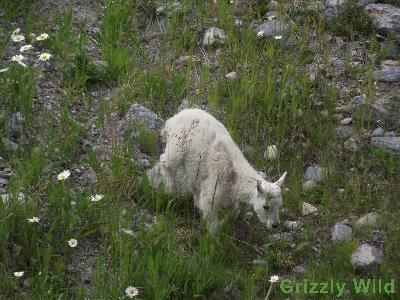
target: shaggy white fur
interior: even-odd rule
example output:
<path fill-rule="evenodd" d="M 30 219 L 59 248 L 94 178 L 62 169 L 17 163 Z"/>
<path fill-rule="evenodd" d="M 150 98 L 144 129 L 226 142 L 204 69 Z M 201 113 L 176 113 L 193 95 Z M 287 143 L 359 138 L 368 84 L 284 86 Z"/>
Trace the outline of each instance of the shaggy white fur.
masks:
<path fill-rule="evenodd" d="M 208 223 L 210 232 L 214 233 L 219 224 L 218 211 L 222 208 L 230 208 L 233 216 L 237 215 L 240 201 L 252 206 L 260 220 L 269 228 L 276 227 L 279 223 L 278 211 L 282 203 L 280 187 L 284 180 L 286 173 L 275 183 L 268 182 L 253 169 L 241 152 L 222 123 L 203 110 L 197 109 L 185 109 L 167 120 L 161 134 L 163 139 L 166 144 L 165 151 L 160 157 L 159 163 L 166 191 L 171 194 L 183 189 L 193 194 L 194 203 Z"/>

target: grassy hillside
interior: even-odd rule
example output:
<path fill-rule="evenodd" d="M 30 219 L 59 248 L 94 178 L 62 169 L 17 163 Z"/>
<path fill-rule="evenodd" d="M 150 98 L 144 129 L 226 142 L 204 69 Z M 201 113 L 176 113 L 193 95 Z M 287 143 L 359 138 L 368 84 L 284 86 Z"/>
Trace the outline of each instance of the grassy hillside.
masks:
<path fill-rule="evenodd" d="M 398 299 L 400 285 L 400 152 L 373 146 L 370 133 L 379 126 L 390 137 L 400 134 L 400 80 L 390 82 L 377 79 L 375 71 L 384 68 L 381 63 L 399 66 L 400 31 L 381 32 L 364 10 L 353 1 L 330 7 L 323 1 L 164 1 L 124 0 L 84 1 L 0 0 L 0 195 L 0 299 L 127 299 L 126 289 L 130 286 L 138 288 L 137 299 L 265 299 L 271 285 L 269 276 L 278 275 L 281 281 L 273 284 L 268 299 L 334 299 L 337 293 L 311 294 L 304 292 L 304 282 L 337 282 L 348 283 L 341 299 Z M 208 235 L 190 196 L 170 196 L 149 186 L 145 171 L 155 164 L 162 148 L 158 139 L 158 128 L 181 107 L 183 98 L 189 107 L 202 107 L 221 120 L 253 166 L 265 172 L 271 181 L 288 171 L 283 198 L 282 221 L 298 221 L 303 224 L 299 230 L 279 229 L 269 232 L 244 205 L 238 220 L 225 223 L 216 238 Z M 382 262 L 360 269 L 352 266 L 350 257 L 363 242 L 382 251 Z M 352 279 L 394 280 L 395 293 L 356 293 Z M 352 230 L 351 239 L 332 242 L 332 226 L 346 219 Z M 322 168 L 324 177 L 307 184 L 306 168 L 317 165 Z M 356 220 L 370 211 L 378 214 L 377 223 L 367 226 L 356 226 Z M 211 46 L 203 37 L 211 26 L 224 30 Z M 303 288 L 285 293 L 281 283 L 286 278 L 302 284 Z M 266 153 L 269 145 L 277 145 L 277 158 L 271 160 Z M 311 204 L 318 210 L 303 217 L 303 202 Z M 352 100 L 361 95 L 365 102 L 357 107 Z M 261 25 L 275 27 L 271 35 Z M 58 175 L 68 169 L 65 180 Z"/>

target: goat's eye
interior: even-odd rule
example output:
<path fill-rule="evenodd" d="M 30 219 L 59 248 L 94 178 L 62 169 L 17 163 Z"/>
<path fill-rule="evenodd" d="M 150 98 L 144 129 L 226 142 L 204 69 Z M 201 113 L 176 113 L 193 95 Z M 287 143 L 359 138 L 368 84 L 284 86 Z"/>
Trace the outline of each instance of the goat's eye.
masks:
<path fill-rule="evenodd" d="M 270 207 L 267 205 L 263 205 L 263 207 L 265 210 L 269 210 Z"/>

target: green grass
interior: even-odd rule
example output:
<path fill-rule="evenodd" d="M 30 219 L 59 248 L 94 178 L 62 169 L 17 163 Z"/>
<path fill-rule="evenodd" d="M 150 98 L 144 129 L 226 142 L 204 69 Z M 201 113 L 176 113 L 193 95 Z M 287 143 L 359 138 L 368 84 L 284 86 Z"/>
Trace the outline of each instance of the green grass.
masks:
<path fill-rule="evenodd" d="M 182 9 L 163 16 L 156 13 L 157 1 L 107 0 L 96 33 L 75 24 L 72 7 L 52 13 L 52 18 L 45 18 L 36 8 L 36 1 L 8 1 L 3 8 L 6 19 L 17 22 L 0 28 L 0 66 L 9 70 L 0 74 L 0 134 L 19 143 L 21 149 L 15 153 L 0 142 L 1 156 L 14 172 L 8 179 L 9 202 L 0 204 L 0 299 L 84 299 L 87 293 L 94 299 L 124 299 L 127 286 L 139 287 L 139 299 L 264 299 L 270 287 L 269 277 L 275 274 L 301 282 L 303 278 L 320 281 L 330 280 L 350 282 L 354 278 L 399 278 L 400 263 L 397 250 L 400 246 L 399 202 L 400 160 L 398 156 L 364 146 L 355 154 L 343 151 L 333 134 L 338 123 L 334 116 L 336 107 L 344 92 L 335 85 L 344 78 L 372 100 L 376 90 L 370 74 L 387 53 L 379 48 L 372 25 L 351 0 L 345 7 L 342 15 L 329 21 L 324 20 L 321 11 L 306 12 L 305 7 L 279 0 L 279 11 L 284 19 L 293 22 L 291 37 L 298 42 L 289 46 L 282 40 L 260 38 L 247 24 L 271 10 L 267 4 L 257 5 L 239 13 L 227 2 L 182 0 Z M 208 236 L 190 197 L 173 197 L 149 187 L 143 166 L 137 163 L 137 151 L 146 154 L 153 165 L 157 158 L 157 134 L 148 130 L 142 125 L 132 126 L 133 138 L 112 144 L 109 159 L 103 159 L 101 138 L 108 138 L 106 129 L 113 118 L 122 116 L 133 103 L 138 102 L 167 118 L 173 115 L 184 97 L 193 107 L 207 102 L 211 112 L 220 119 L 257 169 L 265 171 L 271 179 L 288 170 L 282 220 L 303 220 L 305 229 L 295 232 L 293 243 L 269 243 L 269 234 L 255 218 L 245 221 L 243 215 L 235 222 L 227 221 L 214 239 Z M 361 241 L 368 240 L 371 229 L 354 229 L 352 242 L 334 243 L 330 241 L 330 229 L 333 223 L 372 211 L 380 213 L 382 217 L 377 227 L 385 232 L 384 259 L 377 271 L 361 276 L 350 265 L 349 256 Z M 10 55 L 16 54 L 19 48 L 9 39 L 14 27 L 20 27 L 26 36 L 31 30 L 49 33 L 50 39 L 35 45 L 37 50 L 50 52 L 53 56 L 47 65 L 30 64 L 26 68 L 10 62 Z M 366 63 L 359 68 L 352 66 L 350 57 L 343 51 L 344 73 L 328 77 L 324 74 L 329 68 L 330 43 L 326 41 L 326 34 L 343 37 L 345 41 L 361 41 Z M 83 282 L 73 269 L 72 263 L 84 257 L 94 246 L 98 253 L 91 275 L 92 283 Z M 302 187 L 304 168 L 315 162 L 329 170 L 325 180 L 306 192 Z M 209 48 L 201 47 L 204 29 L 217 25 L 228 34 L 224 44 Z M 24 138 L 12 137 L 7 123 L 10 115 L 20 111 L 24 117 Z M 57 105 L 50 108 L 43 103 L 43 80 L 56 86 L 50 100 Z M 317 56 L 321 58 L 320 74 L 314 82 L 307 76 L 307 67 Z M 303 200 L 318 207 L 319 215 L 301 218 L 301 207 Z M 162 33 L 153 37 L 145 31 L 150 21 L 157 25 L 156 18 L 165 21 Z M 277 286 L 269 299 L 309 299 L 308 295 L 285 295 Z M 363 119 L 353 121 L 358 135 L 376 125 Z M 267 146 L 277 144 L 279 159 L 271 161 L 263 156 Z M 290 269 L 297 265 L 306 266 L 308 274 L 294 276 Z M 58 182 L 57 175 L 64 170 L 71 170 L 71 178 Z M 80 169 L 90 168 L 93 180 L 83 179 Z M 96 90 L 111 90 L 109 96 L 93 97 Z M 396 295 L 388 296 L 383 294 L 368 297 L 372 299 L 397 299 Z M 235 70 L 239 78 L 230 82 L 224 75 Z M 67 241 L 72 238 L 79 240 L 76 248 L 70 248 Z M 105 196 L 98 203 L 89 200 L 97 193 Z M 233 26 L 236 16 L 243 21 L 244 26 Z M 26 271 L 21 279 L 12 275 L 15 271 Z M 186 63 L 179 63 L 179 57 L 192 56 Z M 34 216 L 41 218 L 39 223 L 27 222 Z M 84 139 L 100 147 L 84 146 Z M 350 299 L 364 299 L 351 291 Z M 25 194 L 25 201 L 18 201 L 19 192 Z M 97 55 L 89 49 L 94 45 L 99 48 Z M 255 259 L 264 260 L 265 264 L 252 264 Z M 333 299 L 328 293 L 317 299 Z M 351 90 L 350 95 L 359 95 L 359 91 Z"/>

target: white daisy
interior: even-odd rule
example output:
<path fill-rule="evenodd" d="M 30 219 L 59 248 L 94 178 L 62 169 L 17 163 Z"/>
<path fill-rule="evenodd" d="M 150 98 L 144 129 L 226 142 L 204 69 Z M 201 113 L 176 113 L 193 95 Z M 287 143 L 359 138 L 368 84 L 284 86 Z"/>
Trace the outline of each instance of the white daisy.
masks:
<path fill-rule="evenodd" d="M 60 173 L 57 177 L 57 179 L 61 181 L 62 180 L 63 180 L 67 179 L 70 175 L 70 171 L 68 170 L 64 170 L 64 171 Z"/>
<path fill-rule="evenodd" d="M 33 39 L 37 36 L 33 33 L 30 33 L 29 36 L 32 40 Z"/>
<path fill-rule="evenodd" d="M 44 53 L 40 54 L 40 55 L 38 59 L 41 61 L 46 61 L 50 59 L 51 55 L 52 54 L 47 53 Z"/>
<path fill-rule="evenodd" d="M 283 37 L 280 35 L 276 36 L 275 35 L 274 39 L 279 40 L 281 40 Z"/>
<path fill-rule="evenodd" d="M 128 286 L 125 291 L 127 296 L 127 297 L 132 298 L 138 295 L 139 294 L 139 290 L 137 288 L 130 286 Z"/>
<path fill-rule="evenodd" d="M 280 278 L 278 277 L 280 276 L 274 275 L 272 276 L 271 276 L 269 281 L 272 283 L 274 283 L 278 282 Z"/>
<path fill-rule="evenodd" d="M 258 32 L 257 33 L 258 38 L 259 37 L 263 36 L 264 32 L 265 31 L 260 31 Z"/>
<path fill-rule="evenodd" d="M 23 63 L 23 60 L 26 58 L 22 55 L 14 55 L 11 59 L 11 60 L 16 62 L 21 65 L 21 66 L 26 67 L 26 65 L 27 64 Z"/>
<path fill-rule="evenodd" d="M 77 241 L 76 239 L 70 239 L 68 242 L 69 246 L 72 247 L 76 247 L 78 242 Z"/>
<path fill-rule="evenodd" d="M 32 48 L 32 45 L 27 44 L 29 45 L 25 45 L 21 47 L 19 51 L 22 52 L 24 52 Z"/>
<path fill-rule="evenodd" d="M 12 35 L 11 37 L 14 42 L 21 42 L 25 40 L 25 37 L 22 35 Z"/>
<path fill-rule="evenodd" d="M 74 202 L 73 200 L 71 203 L 72 206 L 75 206 L 76 204 L 75 200 Z"/>
<path fill-rule="evenodd" d="M 91 196 L 91 202 L 96 202 L 101 200 L 104 196 L 105 195 L 99 194 L 101 195 L 96 194 L 96 195 Z"/>
<path fill-rule="evenodd" d="M 14 272 L 13 275 L 18 278 L 23 276 L 24 275 L 24 271 L 19 271 L 21 272 Z"/>
<path fill-rule="evenodd" d="M 44 33 L 40 34 L 40 35 L 36 37 L 36 40 L 40 40 L 41 41 L 45 40 L 50 36 L 46 33 Z"/>
<path fill-rule="evenodd" d="M 21 30 L 20 28 L 16 28 L 12 33 L 12 37 L 13 36 L 19 33 Z"/>
<path fill-rule="evenodd" d="M 39 223 L 40 219 L 41 218 L 35 217 L 30 218 L 28 219 L 29 223 Z"/>

